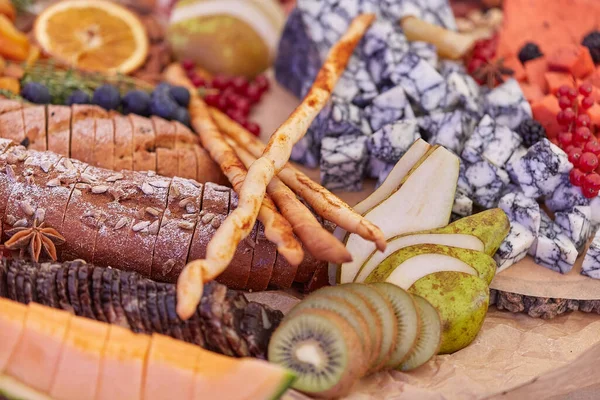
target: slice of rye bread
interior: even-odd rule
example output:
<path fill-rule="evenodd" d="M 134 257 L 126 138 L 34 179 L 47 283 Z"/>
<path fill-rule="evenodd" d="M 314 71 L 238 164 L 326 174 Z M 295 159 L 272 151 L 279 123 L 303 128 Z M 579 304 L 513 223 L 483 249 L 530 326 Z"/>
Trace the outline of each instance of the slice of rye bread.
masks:
<path fill-rule="evenodd" d="M 130 113 L 129 118 L 131 122 L 133 130 L 133 141 L 134 145 L 133 160 L 133 169 L 136 171 L 156 171 L 156 157 L 155 146 L 156 135 L 151 120 L 146 118 L 141 117 Z"/>
<path fill-rule="evenodd" d="M 237 247 L 234 256 L 235 262 L 230 264 L 224 272 L 218 277 L 218 281 L 233 289 L 244 289 L 246 286 L 250 276 L 251 269 L 254 250 L 254 242 L 256 235 L 256 224 L 254 224 L 253 229 L 246 239 L 242 240 Z M 229 214 L 237 208 L 239 199 L 237 193 L 231 191 Z"/>
<path fill-rule="evenodd" d="M 117 171 L 124 170 L 133 170 L 133 130 L 132 125 L 128 117 L 115 112 L 111 112 L 111 116 L 114 124 L 115 140 L 114 169 Z"/>
<path fill-rule="evenodd" d="M 211 182 L 221 185 L 228 186 L 231 184 L 223 173 L 220 168 L 210 156 L 210 154 L 202 147 L 199 145 L 193 147 L 194 152 L 196 159 L 197 176 L 196 180 L 202 183 Z"/>
<path fill-rule="evenodd" d="M 0 99 L 0 115 L 11 111 L 19 110 L 23 107 L 22 103 L 18 101 L 1 98 Z"/>
<path fill-rule="evenodd" d="M 137 213 L 136 218 L 132 222 L 129 228 L 127 244 L 128 249 L 127 258 L 131 270 L 138 272 L 145 277 L 149 277 L 151 273 L 154 249 L 160 228 L 161 219 L 167 206 L 168 194 L 172 179 L 158 176 L 153 172 L 144 173 L 136 172 L 133 178 L 138 185 L 138 195 L 135 204 L 132 204 Z"/>
<path fill-rule="evenodd" d="M 177 152 L 175 149 L 176 136 L 175 125 L 161 118 L 155 117 L 151 118 L 156 136 L 157 174 L 164 176 L 178 176 L 178 167 Z"/>
<path fill-rule="evenodd" d="M 196 156 L 193 149 L 197 143 L 197 138 L 190 130 L 179 122 L 173 121 L 172 124 L 174 125 L 176 134 L 176 143 L 175 148 L 177 152 L 178 166 L 177 176 L 193 179 L 197 179 L 197 165 Z"/>
<path fill-rule="evenodd" d="M 70 156 L 71 118 L 71 107 L 59 105 L 48 105 L 47 110 L 47 144 L 48 150 L 64 156 Z"/>
<path fill-rule="evenodd" d="M 277 253 L 277 257 L 274 266 L 273 271 L 269 285 L 270 287 L 280 289 L 287 289 L 291 287 L 294 281 L 298 268 L 297 266 L 295 267 L 289 264 L 285 258 L 279 253 Z"/>
<path fill-rule="evenodd" d="M 72 121 L 71 126 L 70 157 L 77 160 L 88 163 L 93 163 L 93 151 L 95 139 L 95 120 L 97 116 L 105 113 L 105 111 L 99 107 L 91 105 L 72 105 Z"/>
<path fill-rule="evenodd" d="M 108 114 L 97 117 L 96 121 L 95 130 L 94 159 L 94 165 L 98 167 L 113 170 L 115 163 L 115 159 L 114 155 L 115 151 L 115 137 L 114 124 L 112 118 L 109 118 Z"/>
<path fill-rule="evenodd" d="M 29 141 L 28 149 L 40 151 L 47 151 L 46 111 L 46 106 L 42 105 L 38 106 L 23 107 L 23 112 L 25 128 L 25 134 Z"/>
<path fill-rule="evenodd" d="M 262 291 L 266 290 L 270 282 L 277 255 L 276 247 L 269 242 L 264 233 L 264 225 L 258 221 L 257 226 L 257 233 L 254 242 L 254 254 L 250 271 L 250 276 L 247 285 L 247 289 L 253 291 Z"/>
<path fill-rule="evenodd" d="M 25 137 L 25 127 L 22 108 L 17 110 L 10 111 L 0 115 L 0 137 L 3 138 L 12 140 L 17 143 L 21 143 Z"/>
<path fill-rule="evenodd" d="M 172 181 L 169 193 L 168 204 L 162 219 L 155 247 L 151 275 L 152 279 L 167 282 L 175 282 L 186 263 L 193 235 L 201 208 L 203 186 L 191 180 L 175 177 Z"/>

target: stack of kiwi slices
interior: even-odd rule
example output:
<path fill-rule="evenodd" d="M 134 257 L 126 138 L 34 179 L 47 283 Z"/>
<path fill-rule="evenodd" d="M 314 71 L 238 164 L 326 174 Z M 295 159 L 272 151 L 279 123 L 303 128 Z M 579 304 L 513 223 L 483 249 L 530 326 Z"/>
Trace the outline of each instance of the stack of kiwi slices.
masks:
<path fill-rule="evenodd" d="M 410 294 L 392 283 L 377 283 L 371 284 L 351 283 L 319 289 L 308 296 L 290 311 L 272 337 L 269 346 L 269 361 L 283 366 L 295 372 L 298 377 L 293 386 L 297 390 L 324 398 L 341 396 L 347 393 L 358 379 L 368 374 L 384 369 L 411 370 L 427 362 L 438 352 L 441 340 L 441 321 L 437 310 L 424 299 Z"/>

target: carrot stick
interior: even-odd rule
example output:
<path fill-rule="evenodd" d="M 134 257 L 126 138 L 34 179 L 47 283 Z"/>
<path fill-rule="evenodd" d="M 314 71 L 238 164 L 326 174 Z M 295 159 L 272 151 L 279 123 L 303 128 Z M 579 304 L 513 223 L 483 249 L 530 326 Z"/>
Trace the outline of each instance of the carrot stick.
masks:
<path fill-rule="evenodd" d="M 250 167 L 246 178 L 239 193 L 239 205 L 222 223 L 207 246 L 206 259 L 193 261 L 186 266 L 180 275 L 178 282 L 178 297 L 177 311 L 182 319 L 188 319 L 195 311 L 199 303 L 203 289 L 203 282 L 213 279 L 226 269 L 234 254 L 237 246 L 251 231 L 257 216 L 268 185 L 273 177 L 284 167 L 290 156 L 294 144 L 303 137 L 310 124 L 326 104 L 336 84 L 344 70 L 356 46 L 376 16 L 371 14 L 356 17 L 338 43 L 332 47 L 327 58 L 306 97 L 287 120 L 273 134 L 262 155 Z M 382 234 L 381 239 L 376 242 L 380 248 L 384 249 L 386 243 Z"/>

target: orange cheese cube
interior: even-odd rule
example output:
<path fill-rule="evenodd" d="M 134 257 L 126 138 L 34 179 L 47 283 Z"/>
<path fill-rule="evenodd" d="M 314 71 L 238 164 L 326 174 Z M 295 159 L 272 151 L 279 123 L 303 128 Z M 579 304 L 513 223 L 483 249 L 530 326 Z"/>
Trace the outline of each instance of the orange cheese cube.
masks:
<path fill-rule="evenodd" d="M 144 392 L 144 400 L 185 399 L 191 399 L 193 394 L 194 382 L 194 375 L 196 363 L 201 350 L 196 346 L 161 335 L 153 335 L 151 342 L 150 352 L 147 359 L 147 363 Z"/>
<path fill-rule="evenodd" d="M 141 400 L 144 372 L 145 359 L 150 347 L 151 337 L 147 335 L 136 334 L 119 326 L 111 325 L 109 331 L 108 340 L 104 349 L 99 381 L 99 386 L 96 400 Z"/>
<path fill-rule="evenodd" d="M 520 82 L 520 86 L 526 99 L 531 103 L 538 101 L 544 97 L 544 93 L 540 87 L 534 84 L 524 83 L 526 82 Z"/>
<path fill-rule="evenodd" d="M 520 82 L 526 80 L 527 78 L 525 70 L 519 59 L 515 56 L 513 56 L 504 58 L 504 66 L 514 71 L 514 73 L 510 76 Z"/>
<path fill-rule="evenodd" d="M 544 75 L 546 80 L 549 92 L 553 95 L 557 92 L 560 87 L 564 85 L 571 87 L 575 86 L 574 78 L 570 75 L 562 72 L 546 72 Z"/>
<path fill-rule="evenodd" d="M 24 328 L 24 324 L 27 312 L 27 306 L 0 297 L 0 373 L 4 372 L 9 362 L 10 358 L 18 344 L 20 338 Z"/>
<path fill-rule="evenodd" d="M 241 376 L 237 373 L 241 360 L 211 352 L 206 350 L 202 350 L 197 361 L 194 379 L 194 393 L 192 398 L 198 400 L 206 398 L 235 398 L 235 391 L 239 392 L 239 387 L 244 386 L 245 376 Z"/>
<path fill-rule="evenodd" d="M 600 127 L 600 105 L 596 103 L 591 108 L 587 110 L 588 115 L 589 115 L 592 122 L 592 125 L 596 128 L 596 132 Z"/>
<path fill-rule="evenodd" d="M 34 303 L 30 303 L 21 340 L 14 353 L 10 364 L 7 369 L 8 374 L 32 388 L 42 392 L 49 392 L 52 384 L 58 361 L 61 355 L 66 333 L 72 317 L 68 312 L 47 307 Z"/>
<path fill-rule="evenodd" d="M 557 114 L 560 110 L 557 97 L 553 95 L 546 95 L 544 98 L 532 104 L 532 110 L 533 118 L 539 122 L 545 128 L 547 135 L 550 139 L 557 137 L 560 131 L 560 126 L 556 119 Z"/>
<path fill-rule="evenodd" d="M 545 95 L 548 91 L 548 84 L 545 77 L 545 74 L 548 70 L 548 63 L 545 57 L 541 57 L 528 61 L 524 64 L 524 68 L 528 82 L 541 88 Z"/>
<path fill-rule="evenodd" d="M 99 373 L 102 359 L 102 354 L 108 335 L 109 325 L 107 324 L 83 318 L 73 318 L 69 327 L 63 349 L 62 355 L 59 361 L 53 385 L 50 393 L 51 397 L 60 400 L 73 400 L 94 399 L 97 391 Z"/>
<path fill-rule="evenodd" d="M 577 78 L 585 77 L 594 71 L 595 65 L 587 47 L 580 45 L 572 45 L 570 46 L 564 46 L 557 49 L 548 57 L 548 61 L 549 69 L 553 71 L 558 71 L 567 73 Z"/>

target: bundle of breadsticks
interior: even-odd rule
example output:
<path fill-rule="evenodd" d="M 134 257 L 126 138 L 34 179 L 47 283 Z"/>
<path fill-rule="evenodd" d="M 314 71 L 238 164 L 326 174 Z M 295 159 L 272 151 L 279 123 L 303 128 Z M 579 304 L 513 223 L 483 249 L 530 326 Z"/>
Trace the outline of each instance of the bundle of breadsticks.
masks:
<path fill-rule="evenodd" d="M 378 249 L 385 250 L 386 241 L 380 229 L 365 219 L 335 195 L 319 185 L 288 163 L 294 144 L 303 137 L 311 123 L 327 103 L 355 48 L 375 18 L 371 13 L 356 17 L 344 35 L 331 49 L 311 88 L 301 103 L 284 123 L 274 132 L 266 146 L 241 126 L 216 109 L 208 107 L 196 91 L 181 66 L 173 64 L 165 72 L 165 79 L 173 84 L 188 87 L 191 93 L 190 112 L 192 125 L 200 137 L 202 144 L 219 166 L 239 196 L 238 206 L 223 222 L 207 246 L 206 257 L 189 263 L 181 273 L 177 284 L 178 302 L 177 311 L 181 318 L 186 319 L 192 315 L 202 295 L 203 283 L 214 279 L 226 269 L 232 259 L 238 245 L 250 232 L 257 219 L 263 223 L 266 237 L 276 245 L 279 252 L 293 265 L 298 265 L 303 258 L 303 250 L 298 238 L 314 257 L 336 263 L 348 262 L 351 257 L 345 246 L 320 224 L 312 213 L 297 196 L 301 197 L 314 211 L 325 219 L 376 244 Z"/>

